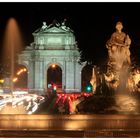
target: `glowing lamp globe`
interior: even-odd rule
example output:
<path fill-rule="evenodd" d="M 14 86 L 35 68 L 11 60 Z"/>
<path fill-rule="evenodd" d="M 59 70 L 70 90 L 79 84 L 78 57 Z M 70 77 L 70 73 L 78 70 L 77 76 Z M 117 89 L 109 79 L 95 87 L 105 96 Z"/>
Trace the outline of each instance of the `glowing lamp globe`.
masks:
<path fill-rule="evenodd" d="M 52 68 L 55 68 L 57 66 L 54 64 L 53 63 Z"/>

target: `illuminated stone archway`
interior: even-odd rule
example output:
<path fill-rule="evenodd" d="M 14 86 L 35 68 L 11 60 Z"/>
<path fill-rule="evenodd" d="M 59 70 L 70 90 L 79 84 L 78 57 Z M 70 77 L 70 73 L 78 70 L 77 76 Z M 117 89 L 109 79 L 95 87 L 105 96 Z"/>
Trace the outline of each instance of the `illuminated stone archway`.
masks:
<path fill-rule="evenodd" d="M 62 90 L 66 92 L 67 93 L 76 92 L 80 92 L 81 90 L 81 72 L 82 66 L 79 62 L 80 57 L 80 53 L 78 50 L 76 41 L 73 32 L 70 28 L 66 26 L 64 22 L 61 24 L 54 22 L 51 24 L 47 26 L 45 22 L 43 22 L 43 26 L 35 31 L 33 34 L 34 38 L 34 42 L 29 45 L 31 46 L 27 46 L 25 50 L 19 55 L 19 64 L 23 64 L 23 63 L 27 64 L 28 68 L 28 78 L 29 76 L 28 84 L 28 88 L 31 90 L 41 92 L 47 91 L 47 83 L 46 79 L 47 79 L 46 74 L 48 67 L 53 64 L 57 64 L 61 67 L 62 71 Z"/>

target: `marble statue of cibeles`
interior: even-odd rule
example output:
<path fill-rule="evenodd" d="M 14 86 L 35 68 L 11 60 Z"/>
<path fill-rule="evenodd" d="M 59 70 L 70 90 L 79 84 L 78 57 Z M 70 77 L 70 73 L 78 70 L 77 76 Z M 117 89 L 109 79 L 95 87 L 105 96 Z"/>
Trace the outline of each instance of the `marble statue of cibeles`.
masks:
<path fill-rule="evenodd" d="M 114 67 L 114 68 L 119 70 L 120 69 L 125 65 L 130 65 L 131 63 L 130 57 L 130 53 L 129 48 L 130 48 L 131 40 L 128 34 L 127 34 L 123 32 L 122 33 L 123 25 L 121 22 L 117 22 L 116 27 L 116 32 L 114 32 L 111 36 L 111 38 L 107 41 L 106 46 L 108 50 L 109 58 L 109 65 L 113 65 L 111 66 Z"/>
<path fill-rule="evenodd" d="M 122 22 L 117 22 L 116 25 L 116 30 L 111 36 L 109 40 L 107 41 L 106 46 L 108 50 L 108 54 L 109 58 L 108 63 L 107 72 L 105 76 L 106 81 L 110 83 L 113 83 L 113 87 L 119 87 L 117 86 L 121 85 L 125 87 L 126 85 L 127 77 L 128 69 L 131 63 L 130 56 L 130 52 L 129 47 L 130 49 L 131 40 L 128 34 L 122 32 L 123 26 Z M 126 77 L 126 78 L 121 78 L 119 77 Z"/>

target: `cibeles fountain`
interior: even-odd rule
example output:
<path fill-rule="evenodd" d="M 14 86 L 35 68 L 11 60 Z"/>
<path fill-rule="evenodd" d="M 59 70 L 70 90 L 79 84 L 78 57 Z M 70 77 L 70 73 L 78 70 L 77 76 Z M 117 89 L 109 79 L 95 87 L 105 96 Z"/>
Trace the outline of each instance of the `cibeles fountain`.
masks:
<path fill-rule="evenodd" d="M 113 83 L 114 84 L 114 88 L 120 88 L 120 90 L 125 89 L 126 89 L 126 86 L 128 77 L 128 73 L 131 63 L 130 56 L 130 52 L 129 47 L 130 49 L 131 40 L 128 35 L 123 32 L 122 31 L 123 26 L 121 22 L 117 22 L 116 27 L 116 32 L 114 32 L 111 36 L 111 38 L 107 41 L 106 46 L 108 50 L 109 59 L 108 64 L 107 72 L 107 76 L 105 76 L 107 82 Z"/>
<path fill-rule="evenodd" d="M 108 86 L 109 87 L 114 89 L 115 93 L 117 93 L 122 92 L 127 94 L 130 93 L 139 91 L 139 86 L 138 86 L 140 78 L 139 75 L 140 75 L 139 68 L 132 68 L 131 60 L 130 55 L 131 54 L 130 51 L 131 40 L 128 34 L 122 32 L 123 26 L 122 22 L 117 22 L 116 27 L 116 32 L 114 32 L 111 36 L 111 38 L 107 41 L 106 46 L 108 50 L 108 54 L 109 58 L 107 66 L 107 71 L 105 75 L 105 80 Z"/>
<path fill-rule="evenodd" d="M 88 99 L 87 102 L 81 103 L 77 106 L 79 112 L 85 109 L 85 112 L 100 113 L 124 113 L 135 114 L 139 112 L 138 107 L 138 96 L 140 88 L 139 83 L 140 85 L 140 72 L 138 67 L 133 68 L 130 56 L 131 54 L 130 52 L 131 40 L 128 34 L 122 32 L 123 27 L 123 23 L 119 21 L 119 22 L 116 23 L 116 31 L 112 34 L 110 38 L 106 43 L 106 47 L 108 50 L 108 58 L 107 69 L 105 73 L 99 74 L 102 72 L 95 72 L 97 67 L 93 67 L 93 72 L 92 77 L 90 82 L 93 87 L 93 96 Z M 90 106 L 91 107 L 86 107 L 86 103 Z"/>
<path fill-rule="evenodd" d="M 138 77 L 139 73 L 138 70 L 134 69 L 136 70 L 133 72 L 131 67 L 130 50 L 131 40 L 128 34 L 122 32 L 123 26 L 122 22 L 117 22 L 116 25 L 116 32 L 114 32 L 111 36 L 111 38 L 107 41 L 106 46 L 108 50 L 109 62 L 108 60 L 107 69 L 107 73 L 103 76 L 105 76 L 105 80 L 109 88 L 113 89 L 116 97 L 116 105 L 120 107 L 116 109 L 119 111 L 125 111 L 123 112 L 136 111 L 137 109 L 137 105 L 136 100 L 131 96 L 130 98 L 130 94 L 135 93 L 138 91 L 138 83 L 140 79 L 138 81 Z"/>

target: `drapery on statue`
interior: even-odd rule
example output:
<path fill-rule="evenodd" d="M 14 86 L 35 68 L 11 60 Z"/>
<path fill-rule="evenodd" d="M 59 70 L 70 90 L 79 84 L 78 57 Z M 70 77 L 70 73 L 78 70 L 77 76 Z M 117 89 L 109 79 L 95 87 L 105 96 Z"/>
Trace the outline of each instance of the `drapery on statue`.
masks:
<path fill-rule="evenodd" d="M 123 32 L 122 31 L 123 27 L 122 22 L 117 22 L 116 27 L 116 32 L 114 32 L 111 36 L 111 38 L 107 41 L 106 46 L 108 50 L 109 57 L 109 61 L 108 65 L 112 65 L 110 66 L 114 68 L 117 70 L 121 69 L 122 68 L 124 64 L 129 65 L 131 64 L 130 55 L 130 53 L 129 48 L 131 43 L 131 39 L 129 37 L 129 35 L 128 35 Z"/>

